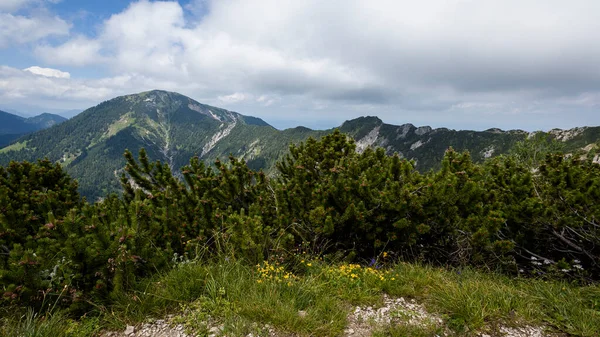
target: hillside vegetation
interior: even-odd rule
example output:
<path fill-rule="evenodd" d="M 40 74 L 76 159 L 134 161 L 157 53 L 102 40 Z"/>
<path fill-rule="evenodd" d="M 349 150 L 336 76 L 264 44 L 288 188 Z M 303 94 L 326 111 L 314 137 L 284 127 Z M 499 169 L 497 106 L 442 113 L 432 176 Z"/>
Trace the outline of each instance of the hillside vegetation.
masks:
<path fill-rule="evenodd" d="M 172 172 L 169 163 L 152 162 L 144 149 L 136 160 L 131 152 L 124 153 L 127 164 L 120 178 L 124 194 L 107 196 L 103 201 L 91 205 L 80 198 L 76 184 L 59 165 L 43 159 L 36 163 L 14 162 L 0 169 L 0 274 L 6 331 L 59 328 L 66 316 L 101 317 L 115 325 L 143 320 L 143 316 L 182 305 L 192 306 L 182 312 L 198 314 L 198 322 L 206 322 L 208 316 L 242 325 L 238 333 L 247 333 L 242 322 L 258 322 L 303 335 L 339 335 L 345 327 L 345 316 L 330 316 L 346 311 L 344 304 L 372 300 L 382 293 L 419 298 L 444 316 L 454 332 L 465 333 L 517 315 L 523 322 L 544 323 L 559 331 L 591 336 L 600 334 L 600 291 L 593 284 L 600 279 L 600 165 L 592 163 L 597 149 L 589 149 L 588 156 L 553 153 L 555 143 L 542 136 L 518 143 L 512 155 L 495 157 L 481 164 L 474 163 L 469 153 L 447 149 L 439 170 L 420 174 L 414 162 L 368 147 L 358 154 L 355 141 L 337 130 L 317 140 L 311 138 L 291 148 L 276 165 L 277 178 L 271 178 L 234 157 L 208 165 L 195 156 L 179 173 Z M 100 318 L 72 328 L 95 330 Z M 299 321 L 294 312 L 306 309 L 309 315 Z M 14 317 L 28 308 L 32 311 L 20 321 Z M 392 326 L 381 334 L 402 334 Z M 35 312 L 45 317 L 37 321 Z"/>
<path fill-rule="evenodd" d="M 313 130 L 302 127 L 283 130 L 277 130 L 262 120 L 216 107 L 205 105 L 177 93 L 156 90 L 137 94 L 118 97 L 102 103 L 57 126 L 22 137 L 9 146 L 0 149 L 0 165 L 7 165 L 11 161 L 34 161 L 43 157 L 60 164 L 70 176 L 78 181 L 78 192 L 92 202 L 111 193 L 122 192 L 119 177 L 127 163 L 122 155 L 126 149 L 136 153 L 143 147 L 149 157 L 167 164 L 173 172 L 178 172 L 195 156 L 208 163 L 232 155 L 246 162 L 248 167 L 256 171 L 261 169 L 271 176 L 278 174 L 276 164 L 287 152 L 289 145 L 330 134 L 335 130 Z M 469 151 L 474 162 L 480 163 L 489 158 L 509 153 L 517 143 L 534 135 L 520 130 L 506 131 L 495 129 L 483 131 L 459 131 L 442 128 L 418 127 L 410 124 L 398 125 L 387 124 L 376 117 L 362 117 L 342 123 L 339 129 L 354 139 L 359 153 L 368 147 L 381 147 L 387 155 L 398 155 L 414 162 L 414 167 L 421 173 L 441 169 L 441 159 L 449 146 L 460 152 Z M 537 134 L 559 140 L 565 153 L 572 153 L 588 147 L 600 140 L 600 127 L 586 127 L 569 130 L 556 130 Z"/>

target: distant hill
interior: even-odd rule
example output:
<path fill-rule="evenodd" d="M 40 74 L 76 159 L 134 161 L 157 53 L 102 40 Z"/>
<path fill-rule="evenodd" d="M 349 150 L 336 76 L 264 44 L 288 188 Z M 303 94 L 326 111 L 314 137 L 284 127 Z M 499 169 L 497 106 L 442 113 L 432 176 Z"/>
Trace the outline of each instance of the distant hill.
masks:
<path fill-rule="evenodd" d="M 26 119 L 25 121 L 27 124 L 34 125 L 39 129 L 43 129 L 48 128 L 54 125 L 59 124 L 67 120 L 67 118 L 59 115 L 48 113 L 42 113 L 42 114 L 32 117 Z"/>
<path fill-rule="evenodd" d="M 32 160 L 47 157 L 62 164 L 69 173 L 79 181 L 81 193 L 91 199 L 103 196 L 120 188 L 118 179 L 124 167 L 123 153 L 127 148 L 136 154 L 142 147 L 146 149 L 151 159 L 168 163 L 175 171 L 187 164 L 192 156 L 197 156 L 210 163 L 219 158 L 225 159 L 229 154 L 245 159 L 251 168 L 273 172 L 275 162 L 287 152 L 290 143 L 297 143 L 311 137 L 318 138 L 334 130 L 313 130 L 303 127 L 277 130 L 261 119 L 202 104 L 188 97 L 172 92 L 155 90 L 111 99 L 87 110 L 60 125 L 25 136 L 10 146 L 0 149 L 0 165 L 5 165 L 11 160 Z M 386 124 L 376 117 L 362 117 L 344 122 L 339 129 L 353 137 L 357 143 L 357 150 L 361 151 L 370 146 L 384 148 L 388 154 L 398 153 L 404 157 L 415 160 L 420 171 L 438 168 L 445 150 L 451 146 L 458 150 L 469 150 L 474 160 L 479 161 L 507 152 L 518 142 L 530 136 L 529 132 L 519 130 L 505 131 L 497 129 L 482 131 L 457 131 L 444 128 L 434 129 L 428 126 L 418 127 L 411 124 L 397 125 Z M 583 148 L 600 140 L 600 127 L 583 127 L 569 130 L 552 130 L 547 134 L 565 143 L 567 152 Z"/>
<path fill-rule="evenodd" d="M 66 118 L 57 115 L 46 113 L 44 113 L 34 117 L 26 118 L 9 113 L 4 111 L 0 111 L 0 147 L 3 147 L 7 145 L 12 141 L 28 133 L 47 128 L 60 123 L 66 120 Z"/>

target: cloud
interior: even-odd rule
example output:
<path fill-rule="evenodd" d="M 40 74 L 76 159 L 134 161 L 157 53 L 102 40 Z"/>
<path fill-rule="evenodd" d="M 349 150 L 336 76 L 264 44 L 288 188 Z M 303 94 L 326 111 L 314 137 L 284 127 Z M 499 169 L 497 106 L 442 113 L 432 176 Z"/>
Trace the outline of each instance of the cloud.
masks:
<path fill-rule="evenodd" d="M 138 74 L 124 74 L 96 79 L 87 79 L 73 78 L 70 74 L 56 69 L 33 67 L 23 70 L 6 66 L 0 66 L 0 103 L 16 108 L 19 104 L 45 106 L 58 109 L 69 108 L 86 108 L 117 96 L 127 94 L 161 88 L 166 90 L 177 91 L 190 95 L 196 88 L 192 85 L 188 86 L 183 86 L 179 83 L 167 81 L 160 81 Z"/>
<path fill-rule="evenodd" d="M 32 2 L 32 0 L 4 0 L 0 2 L 0 11 L 8 12 L 12 12 L 23 7 Z"/>
<path fill-rule="evenodd" d="M 256 98 L 256 102 L 260 103 L 264 106 L 269 106 L 276 102 L 276 98 L 270 97 L 267 95 L 261 95 L 260 97 Z"/>
<path fill-rule="evenodd" d="M 198 99 L 227 104 L 244 112 L 283 118 L 281 111 L 290 111 L 289 119 L 308 118 L 339 120 L 363 112 L 380 115 L 385 121 L 454 125 L 478 125 L 482 128 L 512 124 L 537 125 L 540 113 L 551 117 L 543 121 L 558 126 L 575 123 L 600 124 L 600 114 L 593 114 L 600 96 L 600 45 L 598 41 L 600 2 L 593 0 L 533 0 L 529 1 L 507 0 L 500 2 L 449 0 L 431 0 L 422 2 L 391 0 L 326 0 L 194 0 L 184 8 L 177 2 L 153 2 L 141 0 L 102 22 L 93 36 L 75 35 L 60 44 L 44 43 L 35 48 L 36 55 L 48 65 L 92 67 L 106 71 L 106 82 L 70 79 L 71 92 L 82 85 L 89 100 L 97 93 L 84 89 L 100 87 L 99 92 L 109 94 L 141 91 L 151 86 L 179 91 Z M 0 30 L 0 46 L 16 41 Z M 55 35 L 65 34 L 69 28 L 62 27 Z"/>
<path fill-rule="evenodd" d="M 216 25 L 210 24 L 210 15 L 198 25 L 190 27 L 186 21 L 183 8 L 176 2 L 141 2 L 131 4 L 124 12 L 114 15 L 105 21 L 96 39 L 85 38 L 80 36 L 57 46 L 43 45 L 35 51 L 46 63 L 58 65 L 75 65 L 106 64 L 113 73 L 130 72 L 143 74 L 159 79 L 166 79 L 184 82 L 200 82 L 201 86 L 216 88 L 223 91 L 220 96 L 225 96 L 237 87 L 249 88 L 262 93 L 276 92 L 282 94 L 302 94 L 315 93 L 326 97 L 346 99 L 344 92 L 361 94 L 376 90 L 376 79 L 356 68 L 351 69 L 327 58 L 299 57 L 290 51 L 268 45 L 252 43 L 245 41 Z M 374 98 L 381 101 L 381 94 L 364 94 L 365 99 Z M 212 3 L 211 8 L 217 5 Z"/>
<path fill-rule="evenodd" d="M 236 103 L 252 98 L 252 95 L 250 95 L 242 93 L 234 93 L 230 95 L 220 96 L 218 96 L 218 99 L 225 104 Z"/>
<path fill-rule="evenodd" d="M 46 3 L 55 4 L 62 2 L 62 0 L 2 0 L 0 3 L 0 12 L 6 12 L 11 13 L 20 9 L 32 6 L 33 5 L 44 6 Z"/>
<path fill-rule="evenodd" d="M 25 69 L 23 70 L 34 74 L 48 77 L 63 78 L 70 78 L 70 73 L 61 71 L 56 69 L 48 68 L 44 68 L 37 66 L 33 66 Z"/>
<path fill-rule="evenodd" d="M 82 36 L 78 36 L 57 47 L 53 47 L 49 45 L 38 45 L 35 50 L 35 53 L 42 59 L 50 63 L 57 65 L 83 66 L 101 63 L 107 61 L 101 54 L 102 46 L 99 41 L 86 38 Z"/>
<path fill-rule="evenodd" d="M 30 103 L 34 103 L 35 100 L 42 102 L 48 99 L 62 99 L 78 101 L 102 100 L 114 93 L 114 88 L 119 86 L 115 78 L 110 83 L 106 80 L 75 80 L 70 78 L 69 74 L 55 69 L 32 67 L 25 70 L 18 69 L 5 66 L 0 66 L 0 99 L 6 102 L 18 98 L 23 98 Z"/>
<path fill-rule="evenodd" d="M 56 16 L 50 16 L 43 14 L 39 16 L 28 17 L 19 15 L 14 15 L 6 13 L 0 13 L 0 48 L 4 48 L 12 46 L 16 44 L 23 44 L 37 41 L 50 36 L 59 36 L 68 35 L 70 26 L 67 22 Z"/>

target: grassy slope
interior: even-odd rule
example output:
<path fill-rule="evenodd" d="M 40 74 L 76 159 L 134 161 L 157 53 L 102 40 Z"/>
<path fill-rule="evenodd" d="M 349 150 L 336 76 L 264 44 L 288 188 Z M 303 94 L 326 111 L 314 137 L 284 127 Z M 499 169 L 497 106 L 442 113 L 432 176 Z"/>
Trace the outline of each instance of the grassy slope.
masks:
<path fill-rule="evenodd" d="M 379 270 L 371 268 L 345 264 L 326 264 L 316 260 L 299 261 L 293 266 L 270 265 L 252 266 L 226 260 L 205 263 L 181 263 L 164 275 L 139 283 L 139 290 L 123 297 L 113 306 L 100 311 L 101 315 L 74 322 L 59 313 L 45 315 L 30 313 L 19 320 L 15 315 L 4 312 L 4 323 L 0 329 L 1 335 L 70 336 L 95 336 L 104 328 L 122 330 L 125 325 L 143 322 L 150 317 L 159 318 L 171 313 L 179 313 L 174 321 L 184 323 L 189 330 L 198 333 L 207 332 L 206 321 L 222 325 L 227 335 L 244 336 L 251 332 L 257 335 L 266 323 L 282 334 L 330 336 L 342 335 L 347 324 L 347 315 L 354 305 L 379 305 L 383 292 L 395 297 L 412 298 L 425 305 L 428 311 L 442 315 L 446 327 L 456 335 L 471 335 L 478 331 L 494 335 L 497 325 L 543 325 L 553 330 L 579 336 L 600 336 L 600 286 L 576 286 L 557 281 L 518 279 L 470 270 L 457 271 L 402 263 L 390 264 Z M 417 327 L 401 323 L 394 326 L 378 326 L 375 336 L 430 336 L 440 331 L 432 325 Z"/>

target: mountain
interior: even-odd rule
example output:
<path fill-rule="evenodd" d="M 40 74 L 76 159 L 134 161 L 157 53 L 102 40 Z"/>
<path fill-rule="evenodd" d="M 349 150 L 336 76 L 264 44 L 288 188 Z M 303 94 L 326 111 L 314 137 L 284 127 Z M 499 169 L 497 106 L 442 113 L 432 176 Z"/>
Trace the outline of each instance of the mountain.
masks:
<path fill-rule="evenodd" d="M 432 129 L 428 126 L 417 127 L 411 124 L 406 124 L 398 126 L 383 123 L 378 117 L 361 117 L 344 123 L 340 126 L 340 130 L 352 136 L 357 142 L 357 147 L 359 151 L 369 146 L 385 148 L 388 154 L 392 154 L 396 152 L 402 156 L 416 161 L 418 167 L 422 170 L 434 169 L 439 167 L 443 154 L 448 147 L 452 147 L 458 150 L 469 150 L 474 160 L 480 161 L 498 154 L 507 153 L 517 142 L 526 138 L 530 133 L 520 130 L 503 131 L 498 129 L 492 129 L 484 131 L 453 130 L 445 128 Z"/>
<path fill-rule="evenodd" d="M 60 123 L 66 120 L 66 118 L 57 115 L 46 113 L 33 117 L 26 118 L 2 111 L 0 111 L 0 147 L 3 147 L 7 145 L 12 141 L 28 133 L 47 128 Z"/>
<path fill-rule="evenodd" d="M 44 111 L 44 113 L 48 113 L 53 115 L 57 115 L 68 119 L 78 114 L 84 110 L 82 109 L 61 109 L 38 106 L 39 105 L 22 104 L 19 109 L 15 109 L 1 105 L 0 106 L 0 110 L 19 116 L 26 118 L 37 116 L 39 113 L 39 111 Z"/>
<path fill-rule="evenodd" d="M 504 131 L 500 129 L 494 128 L 483 131 L 461 130 L 455 130 L 444 128 L 433 129 L 428 126 L 417 127 L 411 124 L 406 124 L 398 126 L 383 123 L 378 117 L 362 117 L 343 123 L 339 129 L 353 137 L 357 143 L 357 150 L 361 151 L 367 147 L 383 147 L 388 154 L 398 153 L 402 156 L 416 161 L 418 170 L 423 171 L 440 168 L 443 154 L 450 146 L 459 151 L 468 150 L 474 161 L 481 162 L 495 156 L 508 153 L 519 142 L 540 133 L 561 142 L 562 150 L 566 153 L 574 153 L 578 151 L 588 152 L 592 149 L 592 145 L 598 145 L 600 140 L 600 127 L 579 127 L 567 130 L 555 129 L 548 132 L 537 131 L 531 132 L 520 130 L 512 130 Z M 600 157 L 595 160 L 600 162 Z"/>
<path fill-rule="evenodd" d="M 54 125 L 59 124 L 67 120 L 67 118 L 59 115 L 48 113 L 42 113 L 42 114 L 32 117 L 26 119 L 25 122 L 28 124 L 33 125 L 39 129 L 43 129 L 48 128 Z"/>
<path fill-rule="evenodd" d="M 92 200 L 119 189 L 119 178 L 124 166 L 123 152 L 129 148 L 135 155 L 142 147 L 146 149 L 151 159 L 167 162 L 175 171 L 187 163 L 193 155 L 211 163 L 218 158 L 226 158 L 229 154 L 245 159 L 251 168 L 273 171 L 274 163 L 286 153 L 290 143 L 297 143 L 311 137 L 318 138 L 334 130 L 313 130 L 303 127 L 277 130 L 261 119 L 202 104 L 188 97 L 172 92 L 155 90 L 132 95 L 117 97 L 86 110 L 73 118 L 58 125 L 23 137 L 13 144 L 0 150 L 0 165 L 5 165 L 11 160 L 33 160 L 46 157 L 62 164 L 69 174 L 78 179 L 81 193 Z M 419 127 L 409 124 L 397 126 L 384 123 L 377 117 L 362 117 L 342 123 L 339 129 L 353 137 L 357 143 L 357 150 L 361 151 L 370 146 L 384 148 L 388 154 L 398 153 L 405 157 L 416 161 L 418 169 L 422 171 L 438 168 L 445 150 L 451 146 L 458 150 L 469 150 L 474 160 L 478 161 L 507 152 L 518 142 L 530 136 L 529 132 L 519 130 L 505 131 L 494 129 L 483 131 L 459 131 L 443 128 L 433 129 L 427 126 Z M 553 130 L 546 134 L 564 142 L 567 150 L 581 149 L 600 140 L 600 127 L 584 127 L 568 130 Z"/>
<path fill-rule="evenodd" d="M 244 116 L 238 113 L 202 104 L 180 94 L 158 90 L 132 95 L 117 97 L 86 110 L 73 118 L 55 127 L 22 137 L 18 142 L 0 150 L 0 166 L 11 160 L 33 160 L 46 157 L 61 163 L 70 174 L 79 180 L 81 193 L 91 198 L 102 196 L 119 188 L 118 178 L 124 165 L 123 153 L 127 148 L 136 154 L 144 146 L 151 158 L 168 162 L 175 170 L 188 163 L 190 158 L 196 155 L 210 161 L 230 153 L 245 158 L 254 168 L 265 167 L 273 164 L 275 158 L 286 148 L 285 143 L 274 147 L 266 143 L 272 137 L 280 132 L 259 118 Z M 295 136 L 295 132 L 289 132 L 292 141 Z M 299 135 L 297 139 L 304 139 L 306 135 Z"/>

